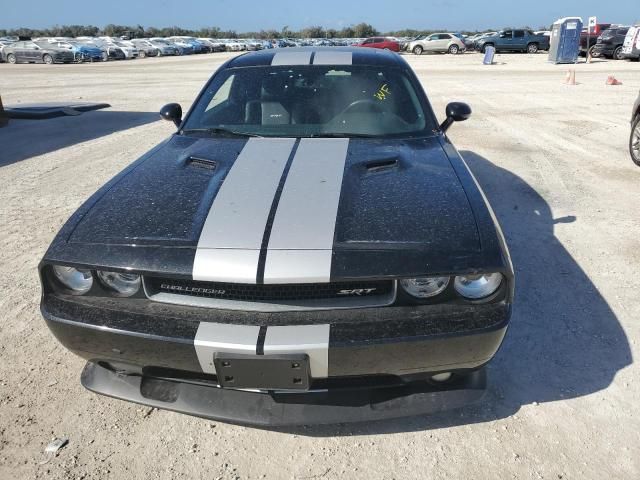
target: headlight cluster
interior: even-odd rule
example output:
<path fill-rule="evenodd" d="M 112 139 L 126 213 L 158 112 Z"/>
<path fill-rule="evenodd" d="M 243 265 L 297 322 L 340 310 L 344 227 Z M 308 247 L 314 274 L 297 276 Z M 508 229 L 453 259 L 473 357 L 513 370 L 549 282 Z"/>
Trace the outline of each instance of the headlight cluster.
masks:
<path fill-rule="evenodd" d="M 74 295 L 82 295 L 88 292 L 92 287 L 94 283 L 94 275 L 91 270 L 83 269 L 79 269 L 67 266 L 53 265 L 52 270 L 55 278 Z M 141 279 L 140 275 L 131 273 L 125 273 L 97 270 L 95 274 L 97 278 L 104 287 L 116 296 L 128 297 L 137 293 L 141 285 Z"/>
<path fill-rule="evenodd" d="M 454 278 L 453 285 L 456 292 L 463 297 L 470 300 L 480 300 L 490 296 L 497 291 L 502 283 L 503 275 L 500 273 L 490 273 L 486 274 L 468 275 L 457 276 Z M 410 295 L 419 299 L 426 299 L 437 296 L 446 290 L 450 282 L 450 277 L 422 277 L 400 280 L 400 284 L 404 290 Z"/>

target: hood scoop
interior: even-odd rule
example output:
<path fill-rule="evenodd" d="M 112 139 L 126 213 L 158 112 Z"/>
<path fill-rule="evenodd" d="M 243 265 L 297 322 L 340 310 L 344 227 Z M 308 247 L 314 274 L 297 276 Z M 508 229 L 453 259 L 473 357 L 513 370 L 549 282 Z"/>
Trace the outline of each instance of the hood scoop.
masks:
<path fill-rule="evenodd" d="M 381 159 L 365 162 L 364 166 L 367 171 L 373 173 L 387 170 L 398 167 L 399 163 L 398 159 L 395 157 L 390 158 Z"/>
<path fill-rule="evenodd" d="M 197 156 L 189 156 L 186 161 L 186 165 L 204 169 L 212 171 L 217 168 L 217 161 Z"/>

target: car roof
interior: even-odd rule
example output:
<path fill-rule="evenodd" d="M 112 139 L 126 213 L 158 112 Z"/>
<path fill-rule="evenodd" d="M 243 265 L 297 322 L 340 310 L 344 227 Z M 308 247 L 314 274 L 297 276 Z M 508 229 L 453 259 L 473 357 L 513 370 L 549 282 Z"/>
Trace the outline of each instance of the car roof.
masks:
<path fill-rule="evenodd" d="M 318 47 L 291 47 L 283 49 L 273 49 L 249 52 L 234 58 L 228 62 L 227 68 L 230 68 L 271 65 L 272 61 L 276 55 L 289 54 L 294 54 L 291 58 L 295 58 L 295 54 L 311 53 L 313 55 L 322 52 L 328 53 L 332 52 L 351 53 L 353 65 L 398 66 L 405 67 L 409 64 L 399 55 L 389 51 L 378 49 L 362 47 Z M 341 64 L 337 60 L 335 64 Z"/>

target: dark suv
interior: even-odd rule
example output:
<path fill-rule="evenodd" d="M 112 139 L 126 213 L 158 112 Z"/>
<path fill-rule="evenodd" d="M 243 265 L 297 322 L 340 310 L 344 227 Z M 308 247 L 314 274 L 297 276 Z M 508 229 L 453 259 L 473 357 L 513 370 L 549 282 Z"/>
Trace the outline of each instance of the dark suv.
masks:
<path fill-rule="evenodd" d="M 626 35 L 630 27 L 626 26 L 614 26 L 604 31 L 600 37 L 598 37 L 596 45 L 593 47 L 592 56 L 596 57 L 603 56 L 619 60 L 623 59 L 622 52 Z"/>

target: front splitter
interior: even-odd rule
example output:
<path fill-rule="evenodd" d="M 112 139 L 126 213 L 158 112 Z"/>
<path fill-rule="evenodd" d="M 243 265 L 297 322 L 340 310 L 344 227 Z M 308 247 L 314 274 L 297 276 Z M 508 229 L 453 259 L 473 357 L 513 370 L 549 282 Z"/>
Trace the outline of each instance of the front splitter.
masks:
<path fill-rule="evenodd" d="M 124 400 L 172 411 L 225 422 L 263 427 L 276 427 L 360 422 L 429 414 L 461 407 L 480 400 L 486 391 L 486 373 L 484 369 L 475 371 L 442 385 L 435 385 L 424 381 L 407 384 L 399 387 L 344 389 L 304 392 L 265 392 L 225 389 L 214 386 L 141 376 L 120 374 L 89 361 L 82 372 L 81 381 L 83 386 L 93 392 Z"/>

